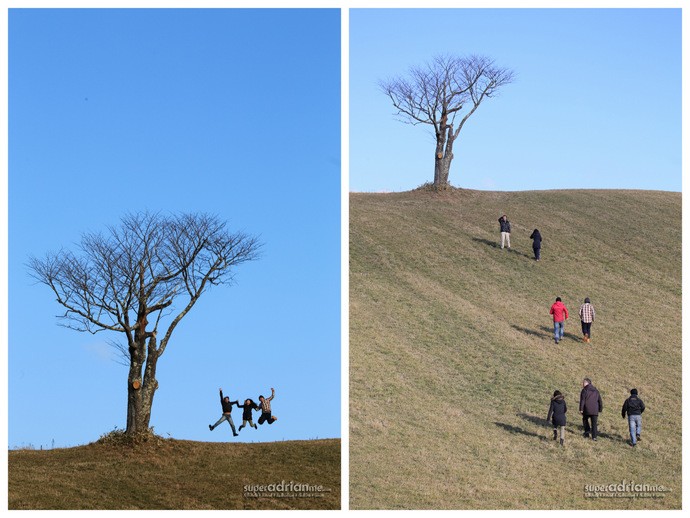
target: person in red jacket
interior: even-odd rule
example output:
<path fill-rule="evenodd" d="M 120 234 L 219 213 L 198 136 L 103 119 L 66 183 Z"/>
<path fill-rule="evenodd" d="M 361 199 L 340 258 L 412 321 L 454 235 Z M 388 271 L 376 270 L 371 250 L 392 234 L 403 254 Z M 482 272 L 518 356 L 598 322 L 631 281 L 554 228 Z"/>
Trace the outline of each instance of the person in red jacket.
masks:
<path fill-rule="evenodd" d="M 556 302 L 550 307 L 550 314 L 553 315 L 554 329 L 554 339 L 556 344 L 558 344 L 560 339 L 562 339 L 564 335 L 564 328 L 565 320 L 569 317 L 567 308 L 562 302 L 560 297 L 556 297 Z"/>

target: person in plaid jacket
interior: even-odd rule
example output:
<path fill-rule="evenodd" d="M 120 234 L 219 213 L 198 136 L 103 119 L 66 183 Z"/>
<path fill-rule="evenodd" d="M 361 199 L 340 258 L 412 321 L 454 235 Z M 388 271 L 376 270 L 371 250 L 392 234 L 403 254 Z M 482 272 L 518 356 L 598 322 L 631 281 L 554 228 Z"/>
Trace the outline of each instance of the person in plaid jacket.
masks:
<path fill-rule="evenodd" d="M 271 411 L 271 400 L 275 397 L 275 392 L 274 388 L 271 388 L 272 395 L 268 398 L 266 398 L 262 395 L 259 396 L 260 405 L 262 413 L 258 420 L 258 424 L 260 425 L 267 421 L 268 424 L 272 424 L 277 420 L 277 416 L 272 416 Z"/>
<path fill-rule="evenodd" d="M 594 308 L 591 304 L 588 297 L 584 299 L 584 303 L 580 306 L 579 310 L 579 314 L 581 321 L 583 337 L 583 341 L 586 343 L 591 343 L 591 326 L 595 318 L 595 312 Z"/>

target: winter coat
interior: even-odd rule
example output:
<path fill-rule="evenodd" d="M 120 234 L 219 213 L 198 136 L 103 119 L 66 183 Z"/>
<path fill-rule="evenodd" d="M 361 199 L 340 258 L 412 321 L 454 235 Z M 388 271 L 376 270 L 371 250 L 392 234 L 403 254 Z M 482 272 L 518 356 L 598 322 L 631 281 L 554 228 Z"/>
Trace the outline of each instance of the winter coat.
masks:
<path fill-rule="evenodd" d="M 554 427 L 559 426 L 566 426 L 566 418 L 567 406 L 563 395 L 559 395 L 551 399 L 550 405 L 547 417 L 547 421 L 552 418 L 552 422 Z"/>
<path fill-rule="evenodd" d="M 603 409 L 603 403 L 599 391 L 591 384 L 589 384 L 581 390 L 579 409 L 585 416 L 597 416 Z"/>
<path fill-rule="evenodd" d="M 557 301 L 551 306 L 550 313 L 553 317 L 553 322 L 561 322 L 569 317 L 568 311 L 565 305 L 561 301 Z"/>
<path fill-rule="evenodd" d="M 622 417 L 625 417 L 627 411 L 628 416 L 633 415 L 640 415 L 645 411 L 645 406 L 642 400 L 636 396 L 632 394 L 624 403 L 622 409 Z"/>
<path fill-rule="evenodd" d="M 275 397 L 275 393 L 272 389 L 272 394 L 269 398 L 264 398 L 262 402 L 261 399 L 259 403 L 262 413 L 271 413 L 271 400 Z"/>
<path fill-rule="evenodd" d="M 252 403 L 248 404 L 238 405 L 238 407 L 243 409 L 243 420 L 249 421 L 253 419 L 252 414 L 252 410 L 257 410 L 261 407 L 255 403 Z"/>
<path fill-rule="evenodd" d="M 511 228 L 510 223 L 507 219 L 506 217 L 505 221 L 502 216 L 498 221 L 499 221 L 500 225 L 500 231 L 509 233 L 511 232 Z"/>
<path fill-rule="evenodd" d="M 237 404 L 239 407 L 239 401 L 227 401 L 229 402 L 224 401 L 224 399 L 222 391 L 220 391 L 220 399 L 222 407 L 223 413 L 227 414 L 231 413 L 233 404 Z"/>
<path fill-rule="evenodd" d="M 536 230 L 530 235 L 530 239 L 533 239 L 533 248 L 536 249 L 541 248 L 541 243 L 542 239 L 541 235 L 538 230 Z"/>
<path fill-rule="evenodd" d="M 585 303 L 580 306 L 579 313 L 581 321 L 587 323 L 593 323 L 596 315 L 594 308 L 591 303 Z"/>

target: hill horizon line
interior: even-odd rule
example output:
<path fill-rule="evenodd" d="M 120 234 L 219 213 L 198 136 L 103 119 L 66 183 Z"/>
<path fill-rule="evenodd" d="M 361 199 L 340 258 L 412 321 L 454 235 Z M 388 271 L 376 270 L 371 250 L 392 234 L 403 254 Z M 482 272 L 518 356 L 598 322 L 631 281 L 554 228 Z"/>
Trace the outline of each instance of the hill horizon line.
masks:
<path fill-rule="evenodd" d="M 559 192 L 604 191 L 637 192 L 652 192 L 675 193 L 682 194 L 682 190 L 680 191 L 660 189 L 651 189 L 620 187 L 613 187 L 587 188 L 583 187 L 561 188 L 530 189 L 512 190 L 479 189 L 451 186 L 443 190 L 438 190 L 434 189 L 431 183 L 426 183 L 412 189 L 398 191 L 394 190 L 360 191 L 349 190 L 348 194 L 405 194 L 421 192 L 425 192 L 441 194 L 451 194 L 459 191 L 485 193 L 526 193 L 531 192 L 535 193 L 542 192 Z"/>

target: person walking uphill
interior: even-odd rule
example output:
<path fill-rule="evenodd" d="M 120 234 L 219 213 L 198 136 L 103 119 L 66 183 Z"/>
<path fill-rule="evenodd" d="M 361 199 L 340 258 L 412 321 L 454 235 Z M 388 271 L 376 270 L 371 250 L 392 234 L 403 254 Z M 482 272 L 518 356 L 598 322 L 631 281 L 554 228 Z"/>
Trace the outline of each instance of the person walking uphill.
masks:
<path fill-rule="evenodd" d="M 540 260 L 540 253 L 542 238 L 540 233 L 538 229 L 534 229 L 530 237 L 533 241 L 533 250 L 536 262 Z"/>
<path fill-rule="evenodd" d="M 553 430 L 553 440 L 557 440 L 559 428 L 560 430 L 560 446 L 564 445 L 566 418 L 567 406 L 564 397 L 560 391 L 556 390 L 551 399 L 550 405 L 547 416 L 547 421 L 552 418 Z"/>
<path fill-rule="evenodd" d="M 584 303 L 580 306 L 579 310 L 579 314 L 581 321 L 583 336 L 583 341 L 586 343 L 591 343 L 591 326 L 595 318 L 595 312 L 594 308 L 591 304 L 588 297 L 584 299 Z"/>
<path fill-rule="evenodd" d="M 258 420 L 259 425 L 263 424 L 264 422 L 268 422 L 269 425 L 276 421 L 277 417 L 271 415 L 271 400 L 275 397 L 275 392 L 274 388 L 271 388 L 272 395 L 268 398 L 266 398 L 262 395 L 259 396 L 260 405 L 262 413 Z"/>
<path fill-rule="evenodd" d="M 560 297 L 557 297 L 555 303 L 551 306 L 550 313 L 553 317 L 554 327 L 554 339 L 557 345 L 564 335 L 564 328 L 565 320 L 569 318 L 568 310 L 562 302 Z"/>
<path fill-rule="evenodd" d="M 222 407 L 223 414 L 219 420 L 213 425 L 209 425 L 209 430 L 213 431 L 215 427 L 216 427 L 224 421 L 228 421 L 233 433 L 233 436 L 238 436 L 231 416 L 232 406 L 236 404 L 239 406 L 239 401 L 230 401 L 228 397 L 223 396 L 222 388 L 219 389 L 220 393 L 220 399 Z"/>
<path fill-rule="evenodd" d="M 584 432 L 583 436 L 588 439 L 591 433 L 592 440 L 596 441 L 598 433 L 597 428 L 599 413 L 603 411 L 603 403 L 599 392 L 592 384 L 589 378 L 583 379 L 583 388 L 580 395 L 579 411 L 582 415 L 583 420 Z"/>
<path fill-rule="evenodd" d="M 631 440 L 630 445 L 635 448 L 637 442 L 641 440 L 642 418 L 641 414 L 644 412 L 645 408 L 644 402 L 639 398 L 637 389 L 632 388 L 630 392 L 630 397 L 624 401 L 622 409 L 622 417 L 625 418 L 627 412 Z"/>
<path fill-rule="evenodd" d="M 503 249 L 506 242 L 509 250 L 511 247 L 510 240 L 510 236 L 511 228 L 510 223 L 507 218 L 507 215 L 503 214 L 498 220 L 500 225 L 501 239 L 501 249 Z"/>

